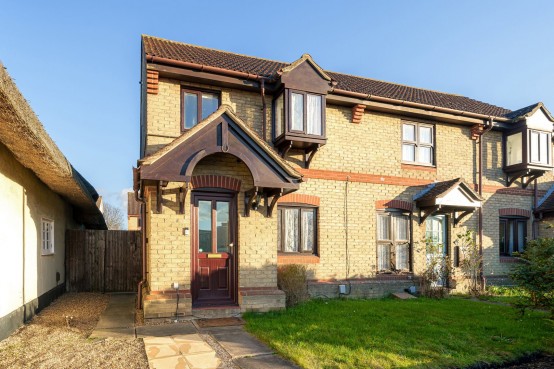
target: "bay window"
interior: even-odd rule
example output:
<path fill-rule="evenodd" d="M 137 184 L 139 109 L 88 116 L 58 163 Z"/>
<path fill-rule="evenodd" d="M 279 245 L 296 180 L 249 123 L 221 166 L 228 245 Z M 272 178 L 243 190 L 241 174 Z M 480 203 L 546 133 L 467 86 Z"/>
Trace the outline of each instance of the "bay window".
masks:
<path fill-rule="evenodd" d="M 294 141 L 301 141 L 303 136 L 315 136 L 320 137 L 324 135 L 324 119 L 325 99 L 323 95 L 309 93 L 301 91 L 285 89 L 273 102 L 273 107 L 274 135 L 276 140 L 284 135 L 295 137 Z"/>

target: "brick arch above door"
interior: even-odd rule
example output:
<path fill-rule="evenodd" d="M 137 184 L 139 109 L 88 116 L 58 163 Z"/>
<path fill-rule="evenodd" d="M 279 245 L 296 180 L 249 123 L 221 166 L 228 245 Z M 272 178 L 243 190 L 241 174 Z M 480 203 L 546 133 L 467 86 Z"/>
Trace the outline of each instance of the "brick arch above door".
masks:
<path fill-rule="evenodd" d="M 214 175 L 197 175 L 191 177 L 191 185 L 193 189 L 206 188 L 220 188 L 229 190 L 239 192 L 241 187 L 241 180 L 234 178 L 226 176 Z"/>

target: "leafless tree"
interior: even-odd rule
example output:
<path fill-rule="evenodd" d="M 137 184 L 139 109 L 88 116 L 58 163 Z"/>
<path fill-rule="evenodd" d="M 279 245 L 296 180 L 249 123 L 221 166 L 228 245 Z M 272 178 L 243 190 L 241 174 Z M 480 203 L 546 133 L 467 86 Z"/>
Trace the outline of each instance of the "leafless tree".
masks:
<path fill-rule="evenodd" d="M 104 210 L 103 214 L 107 225 L 109 230 L 119 230 L 123 228 L 124 220 L 123 213 L 121 209 L 109 203 L 105 202 L 104 205 Z"/>

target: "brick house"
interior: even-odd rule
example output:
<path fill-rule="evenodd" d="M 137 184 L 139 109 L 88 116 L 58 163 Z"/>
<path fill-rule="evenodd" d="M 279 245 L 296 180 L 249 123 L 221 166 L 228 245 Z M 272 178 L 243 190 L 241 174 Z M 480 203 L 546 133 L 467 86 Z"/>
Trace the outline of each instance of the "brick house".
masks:
<path fill-rule="evenodd" d="M 452 260 L 459 258 L 455 235 L 472 229 L 484 255 L 483 276 L 488 283 L 502 283 L 515 259 L 511 255 L 522 248 L 526 239 L 547 235 L 548 229 L 541 226 L 542 214 L 554 213 L 554 201 L 547 201 L 552 194 L 552 116 L 541 103 L 514 111 L 464 97 L 326 71 L 307 54 L 289 64 L 200 47 L 144 35 L 142 39 L 141 156 L 134 174 L 135 193 L 143 208 L 146 266 L 142 290 L 146 318 L 173 316 L 178 295 L 180 313 L 191 314 L 223 306 L 239 311 L 283 308 L 284 295 L 277 287 L 277 267 L 288 263 L 304 264 L 308 267 L 310 295 L 376 297 L 409 287 L 428 261 L 422 240 L 431 238 Z M 551 206 L 540 213 L 538 204 Z"/>

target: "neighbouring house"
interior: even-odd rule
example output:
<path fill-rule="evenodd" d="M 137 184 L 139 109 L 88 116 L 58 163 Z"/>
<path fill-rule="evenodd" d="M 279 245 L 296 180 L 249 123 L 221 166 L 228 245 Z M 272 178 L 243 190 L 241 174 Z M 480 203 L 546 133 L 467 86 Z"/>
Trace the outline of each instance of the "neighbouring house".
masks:
<path fill-rule="evenodd" d="M 65 266 L 65 234 L 67 229 L 78 229 L 85 228 L 102 229 L 106 227 L 103 217 L 95 202 L 98 196 L 95 190 L 70 164 L 48 134 L 2 65 L 0 64 L 0 229 L 3 255 L 0 259 L 0 290 L 2 294 L 0 301 L 0 340 L 6 337 L 65 290 L 66 273 Z"/>
<path fill-rule="evenodd" d="M 127 229 L 130 231 L 141 230 L 142 221 L 141 214 L 141 207 L 140 209 L 141 204 L 137 201 L 133 192 L 128 193 L 127 211 L 127 215 L 128 225 Z"/>
<path fill-rule="evenodd" d="M 426 238 L 457 264 L 462 256 L 456 241 L 457 235 L 471 229 L 484 254 L 483 278 L 486 283 L 508 283 L 507 275 L 516 259 L 511 254 L 524 249 L 525 240 L 553 233 L 541 224 L 542 214 L 554 213 L 554 201 L 541 200 L 552 195 L 553 176 L 552 145 L 553 117 L 541 103 L 514 111 L 457 95 L 438 92 L 323 70 L 308 54 L 290 63 L 273 61 L 147 36 L 142 36 L 141 149 L 133 180 L 138 201 L 143 202 L 143 225 L 146 269 L 142 286 L 145 316 L 149 318 L 173 316 L 176 312 L 196 315 L 205 310 L 226 307 L 230 312 L 284 308 L 285 300 L 277 285 L 277 267 L 290 263 L 307 265 L 311 296 L 377 297 L 412 286 L 428 261 Z M 463 286 L 458 273 L 444 283 L 453 288 Z"/>

